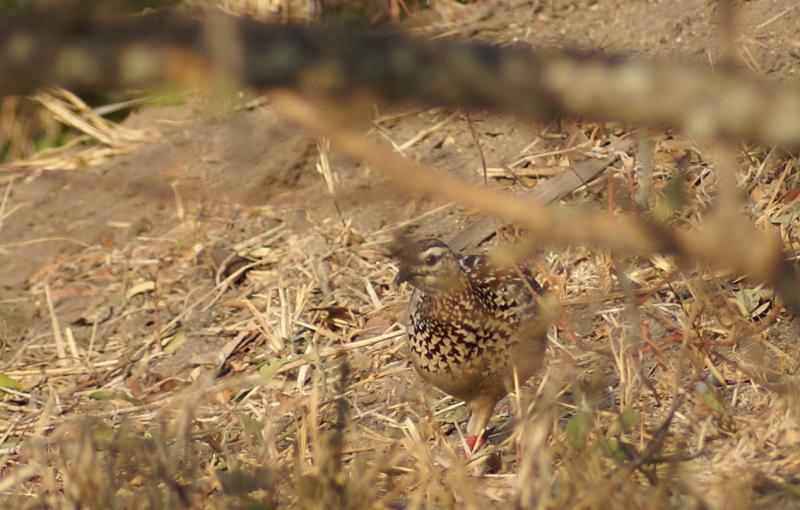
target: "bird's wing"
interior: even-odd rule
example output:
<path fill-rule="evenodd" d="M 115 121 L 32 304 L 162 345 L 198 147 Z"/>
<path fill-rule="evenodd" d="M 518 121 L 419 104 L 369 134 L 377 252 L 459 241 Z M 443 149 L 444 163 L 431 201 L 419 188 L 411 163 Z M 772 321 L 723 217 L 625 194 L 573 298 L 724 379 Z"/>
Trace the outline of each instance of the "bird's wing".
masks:
<path fill-rule="evenodd" d="M 499 309 L 508 309 L 528 305 L 534 302 L 534 294 L 542 294 L 542 286 L 537 282 L 533 273 L 525 264 L 520 263 L 515 266 L 499 267 L 491 261 L 489 256 L 485 254 L 463 256 L 459 260 L 462 267 L 470 277 L 471 281 L 499 299 Z"/>

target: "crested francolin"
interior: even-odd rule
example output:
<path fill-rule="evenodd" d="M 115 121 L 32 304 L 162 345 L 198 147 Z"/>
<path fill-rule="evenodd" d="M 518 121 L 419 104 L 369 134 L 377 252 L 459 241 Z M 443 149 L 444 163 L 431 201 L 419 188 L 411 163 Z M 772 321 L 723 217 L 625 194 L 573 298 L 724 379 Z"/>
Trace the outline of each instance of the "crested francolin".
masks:
<path fill-rule="evenodd" d="M 542 367 L 545 352 L 547 324 L 537 312 L 536 296 L 542 290 L 528 269 L 519 267 L 498 268 L 491 262 L 488 254 L 459 256 L 440 240 L 429 238 L 400 249 L 400 270 L 395 281 L 409 283 L 414 289 L 409 305 L 407 324 L 407 336 L 413 364 L 420 375 L 432 385 L 453 396 L 465 401 L 471 412 L 466 432 L 470 452 L 485 441 L 484 432 L 497 402 L 513 389 L 515 372 L 520 385 Z"/>

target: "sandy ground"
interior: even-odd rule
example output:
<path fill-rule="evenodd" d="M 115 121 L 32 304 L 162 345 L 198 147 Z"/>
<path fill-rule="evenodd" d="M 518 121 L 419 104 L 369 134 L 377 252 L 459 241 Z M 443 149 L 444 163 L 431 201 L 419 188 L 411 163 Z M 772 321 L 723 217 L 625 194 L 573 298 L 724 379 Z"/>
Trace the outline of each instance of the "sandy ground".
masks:
<path fill-rule="evenodd" d="M 339 179 L 335 201 L 317 170 L 318 142 L 284 122 L 267 103 L 250 108 L 214 112 L 202 97 L 177 106 L 145 107 L 131 114 L 124 125 L 158 133 L 129 153 L 112 158 L 98 166 L 30 175 L 16 173 L 0 187 L 0 198 L 8 191 L 6 210 L 19 207 L 0 224 L 0 326 L 0 370 L 24 382 L 42 407 L 53 390 L 60 395 L 58 421 L 87 414 L 118 422 L 128 409 L 151 408 L 196 381 L 198 368 L 213 370 L 220 354 L 242 330 L 242 295 L 261 308 L 278 299 L 296 313 L 294 326 L 280 325 L 280 313 L 264 327 L 285 333 L 286 354 L 304 354 L 321 334 L 297 325 L 313 316 L 340 342 L 360 341 L 391 330 L 407 298 L 391 285 L 392 262 L 383 255 L 384 244 L 410 219 L 417 234 L 450 234 L 473 218 L 456 207 L 444 207 L 428 198 L 403 195 L 370 169 L 331 152 L 331 165 Z M 524 41 L 534 46 L 570 47 L 715 65 L 721 57 L 715 27 L 715 2 L 698 0 L 610 1 L 552 0 L 451 4 L 422 13 L 408 24 L 428 33 L 451 31 L 462 36 L 506 43 Z M 352 401 L 364 428 L 349 445 L 353 452 L 374 447 L 365 429 L 384 437 L 401 437 L 396 421 L 409 417 L 422 426 L 437 423 L 452 445 L 458 441 L 452 425 L 465 417 L 459 409 L 434 422 L 430 406 L 446 407 L 449 402 L 422 386 L 405 361 L 398 338 L 389 346 L 351 354 L 358 386 Z M 401 145 L 415 139 L 402 153 L 407 157 L 480 183 L 480 157 L 464 116 L 442 111 L 406 112 L 381 110 L 369 136 Z M 756 0 L 742 3 L 737 46 L 738 63 L 752 73 L 781 81 L 795 81 L 800 70 L 800 9 L 793 0 Z M 535 139 L 541 139 L 536 151 L 563 150 L 564 136 L 582 126 L 536 126 L 506 118 L 473 113 L 477 135 L 490 169 L 509 164 Z M 211 253 L 219 248 L 261 260 L 242 287 L 230 286 L 190 310 L 186 306 L 216 288 Z M 73 333 L 79 352 L 113 353 L 117 363 L 84 372 L 56 362 L 52 317 Z M 234 355 L 232 373 L 248 373 L 272 361 L 270 331 Z M 276 404 L 295 397 L 292 392 L 306 383 L 309 368 L 292 370 L 265 390 Z M 174 321 L 170 335 L 157 339 L 169 353 L 126 368 L 124 360 L 152 341 L 154 330 Z M 576 247 L 563 256 L 573 265 L 552 270 L 567 275 L 586 270 L 587 254 Z M 792 323 L 779 323 L 769 334 L 793 354 Z M 5 429 L 7 445 L 19 445 L 33 430 Z M 775 374 L 793 374 L 796 363 L 791 359 L 776 361 Z M 570 161 L 558 156 L 542 159 L 542 166 L 557 167 Z M 122 392 L 113 399 L 91 398 L 93 390 Z M 368 283 L 356 291 L 348 277 L 360 273 Z M 507 423 L 511 405 L 505 403 L 496 424 Z M 64 376 L 42 374 L 43 366 L 63 368 Z M 155 281 L 157 298 L 150 288 L 133 293 L 132 288 Z M 494 183 L 517 190 L 522 187 L 507 178 Z M 708 441 L 729 433 L 721 428 L 709 432 Z M 572 201 L 592 201 L 593 195 L 582 191 Z M 240 245 L 266 233 L 263 244 Z M 12 421 L 25 415 L 6 409 Z M 499 493 L 508 488 L 505 482 L 495 480 Z M 303 309 L 305 299 L 320 310 Z M 527 187 L 545 178 L 524 180 Z"/>

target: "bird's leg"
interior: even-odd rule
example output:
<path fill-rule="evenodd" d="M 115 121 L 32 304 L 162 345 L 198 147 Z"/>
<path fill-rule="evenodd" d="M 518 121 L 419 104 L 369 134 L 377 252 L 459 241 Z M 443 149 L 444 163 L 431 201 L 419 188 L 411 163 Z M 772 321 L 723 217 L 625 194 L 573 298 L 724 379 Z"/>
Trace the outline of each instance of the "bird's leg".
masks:
<path fill-rule="evenodd" d="M 466 439 L 468 450 L 467 454 L 470 454 L 486 444 L 487 440 L 485 429 L 493 413 L 498 398 L 484 396 L 480 396 L 467 403 L 471 410 L 471 414 L 467 425 L 466 434 Z"/>
<path fill-rule="evenodd" d="M 484 430 L 479 436 L 467 434 L 466 441 L 468 452 L 468 454 L 478 450 L 487 443 L 487 436 Z"/>

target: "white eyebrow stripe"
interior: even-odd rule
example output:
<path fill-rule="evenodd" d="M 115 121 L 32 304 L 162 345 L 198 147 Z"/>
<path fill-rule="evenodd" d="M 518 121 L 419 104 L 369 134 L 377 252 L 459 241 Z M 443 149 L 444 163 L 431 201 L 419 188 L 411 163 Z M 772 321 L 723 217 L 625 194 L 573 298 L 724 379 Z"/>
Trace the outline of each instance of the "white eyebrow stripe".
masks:
<path fill-rule="evenodd" d="M 429 248 L 422 252 L 422 257 L 423 259 L 431 255 L 438 256 L 445 254 L 448 250 L 447 248 L 438 246 L 434 246 Z"/>

